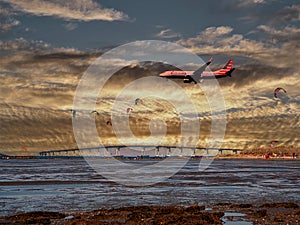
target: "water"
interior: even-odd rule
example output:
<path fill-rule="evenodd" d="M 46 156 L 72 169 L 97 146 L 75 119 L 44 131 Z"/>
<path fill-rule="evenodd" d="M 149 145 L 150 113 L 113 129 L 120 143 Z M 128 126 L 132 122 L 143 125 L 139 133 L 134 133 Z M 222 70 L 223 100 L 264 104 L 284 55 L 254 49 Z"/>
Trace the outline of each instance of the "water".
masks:
<path fill-rule="evenodd" d="M 198 171 L 198 160 L 191 161 L 175 175 L 164 181 L 150 186 L 138 187 L 130 187 L 115 183 L 105 179 L 94 171 L 83 159 L 65 160 L 41 160 L 0 160 L 0 215 L 8 215 L 22 211 L 34 211 L 39 210 L 72 212 L 78 210 L 91 210 L 106 207 L 119 207 L 133 205 L 187 205 L 197 202 L 203 205 L 210 205 L 222 202 L 235 203 L 246 203 L 281 202 L 291 201 L 300 203 L 300 161 L 239 160 L 216 160 L 204 171 Z M 151 163 L 146 161 L 138 161 L 138 164 Z"/>
<path fill-rule="evenodd" d="M 222 218 L 223 224 L 226 225 L 253 225 L 253 223 L 251 222 L 243 221 L 238 217 L 242 217 L 246 216 L 246 214 L 240 213 L 225 212 L 224 216 Z M 228 220 L 227 217 L 235 218 L 235 221 Z"/>

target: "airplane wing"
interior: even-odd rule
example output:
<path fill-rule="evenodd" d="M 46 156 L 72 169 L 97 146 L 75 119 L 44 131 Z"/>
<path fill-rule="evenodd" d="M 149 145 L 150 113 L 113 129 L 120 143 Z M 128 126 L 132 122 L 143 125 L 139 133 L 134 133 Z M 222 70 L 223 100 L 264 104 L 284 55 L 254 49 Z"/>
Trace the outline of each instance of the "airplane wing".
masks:
<path fill-rule="evenodd" d="M 212 62 L 213 58 L 211 57 L 209 61 L 207 62 L 193 73 L 193 77 L 191 76 L 190 75 L 190 79 L 194 81 L 196 83 L 198 83 L 201 77 L 201 75 L 208 65 Z"/>
<path fill-rule="evenodd" d="M 210 58 L 211 59 L 207 62 L 193 73 L 193 75 L 201 74 L 199 75 L 203 74 L 202 73 L 206 68 L 212 61 L 214 59 Z"/>

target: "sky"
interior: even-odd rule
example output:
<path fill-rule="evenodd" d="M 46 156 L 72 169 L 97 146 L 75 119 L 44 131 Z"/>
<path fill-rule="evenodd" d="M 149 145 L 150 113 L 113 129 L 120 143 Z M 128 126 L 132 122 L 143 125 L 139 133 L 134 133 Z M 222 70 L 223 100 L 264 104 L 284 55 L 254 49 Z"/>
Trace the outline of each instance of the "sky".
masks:
<path fill-rule="evenodd" d="M 218 80 L 221 88 L 226 106 L 227 128 L 222 148 L 248 148 L 267 147 L 272 140 L 277 140 L 277 146 L 300 146 L 299 135 L 300 88 L 299 73 L 300 6 L 297 0 L 224 0 L 198 1 L 194 0 L 180 1 L 169 0 L 161 1 L 140 1 L 134 0 L 124 1 L 68 0 L 64 1 L 52 0 L 0 0 L 0 76 L 2 81 L 0 85 L 1 124 L 0 133 L 0 152 L 7 154 L 36 154 L 43 150 L 72 148 L 77 146 L 73 133 L 71 109 L 76 88 L 86 69 L 102 54 L 111 49 L 134 41 L 149 40 L 161 40 L 181 45 L 199 56 L 206 62 L 212 55 L 214 60 L 210 68 L 215 69 L 224 65 L 229 58 L 234 60 L 235 70 L 232 77 Z M 105 144 L 116 144 L 115 136 L 112 129 L 104 125 L 109 118 L 114 98 L 121 89 L 135 78 L 157 74 L 165 67 L 146 65 L 132 65 L 120 72 L 119 77 L 112 82 L 96 107 L 101 114 L 96 120 L 99 136 L 103 137 Z M 157 115 L 167 119 L 168 131 L 164 144 L 178 144 L 178 119 L 172 105 L 163 104 L 156 99 L 146 98 L 145 104 L 135 111 L 130 118 L 131 130 L 136 136 L 145 137 L 150 133 L 148 127 L 150 115 Z M 207 116 L 208 111 L 203 94 L 188 84 L 179 83 L 195 102 L 201 121 L 201 134 L 199 138 L 199 146 L 205 146 L 209 132 L 211 117 Z M 283 87 L 288 93 L 280 93 L 279 99 L 274 99 L 273 90 L 278 87 Z M 179 97 L 174 93 L 174 99 Z M 127 144 L 132 144 L 130 138 Z"/>

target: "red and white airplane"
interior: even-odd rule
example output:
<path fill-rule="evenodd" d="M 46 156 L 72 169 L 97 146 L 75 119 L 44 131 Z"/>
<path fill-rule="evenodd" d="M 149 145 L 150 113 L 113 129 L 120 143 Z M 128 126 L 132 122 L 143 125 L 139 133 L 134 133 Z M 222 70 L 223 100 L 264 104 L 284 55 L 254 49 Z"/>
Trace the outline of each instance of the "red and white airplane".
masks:
<path fill-rule="evenodd" d="M 227 64 L 221 69 L 214 71 L 204 71 L 208 65 L 212 62 L 212 58 L 209 58 L 211 59 L 197 70 L 195 71 L 186 71 L 178 70 L 166 71 L 158 75 L 161 77 L 171 78 L 176 79 L 183 79 L 184 83 L 189 83 L 194 82 L 195 84 L 202 81 L 202 79 L 215 78 L 220 78 L 227 77 L 227 76 L 231 77 L 231 73 L 236 69 L 232 68 L 233 62 L 232 60 L 229 60 Z"/>

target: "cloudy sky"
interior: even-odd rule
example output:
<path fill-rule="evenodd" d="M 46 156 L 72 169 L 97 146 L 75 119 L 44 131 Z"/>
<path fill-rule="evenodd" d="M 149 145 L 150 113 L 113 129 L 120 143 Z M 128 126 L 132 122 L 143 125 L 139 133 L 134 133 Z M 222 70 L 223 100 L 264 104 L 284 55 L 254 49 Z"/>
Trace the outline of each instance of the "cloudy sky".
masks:
<path fill-rule="evenodd" d="M 224 65 L 229 58 L 233 58 L 235 70 L 232 77 L 218 80 L 225 101 L 227 126 L 223 147 L 238 148 L 267 147 L 272 140 L 277 140 L 277 146 L 299 146 L 300 122 L 299 114 L 300 108 L 299 75 L 300 4 L 295 0 L 224 0 L 198 1 L 194 0 L 180 1 L 168 0 L 160 1 L 70 0 L 63 1 L 53 0 L 0 0 L 0 75 L 1 79 L 0 94 L 0 149 L 3 154 L 35 154 L 43 150 L 72 148 L 77 146 L 72 129 L 72 113 L 68 110 L 72 108 L 76 87 L 87 68 L 103 53 L 118 46 L 139 40 L 162 40 L 181 45 L 201 57 L 204 61 L 213 56 L 212 70 Z M 112 128 L 105 123 L 110 119 L 112 105 L 119 90 L 136 78 L 157 74 L 167 67 L 149 63 L 141 65 L 129 65 L 107 84 L 107 91 L 100 96 L 95 109 L 101 113 L 95 118 L 99 135 L 105 144 L 118 144 Z M 168 131 L 163 143 L 168 144 L 178 144 L 180 122 L 178 110 L 162 100 L 145 97 L 145 102 L 130 114 L 129 122 L 133 134 L 140 138 L 150 136 L 149 122 L 154 115 L 166 119 Z M 203 93 L 189 84 L 179 83 L 195 103 L 201 122 L 201 132 L 198 145 L 205 146 L 211 126 L 208 106 Z M 277 87 L 283 87 L 288 93 L 280 93 L 279 99 L 274 99 L 273 90 Z M 132 139 L 128 138 L 128 144 L 133 144 Z M 137 91 L 133 96 L 140 96 Z M 174 93 L 174 99 L 179 97 Z"/>

